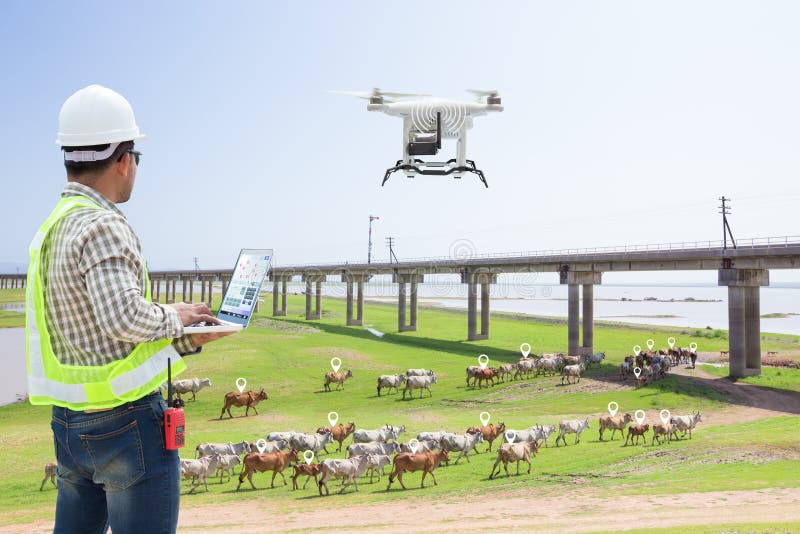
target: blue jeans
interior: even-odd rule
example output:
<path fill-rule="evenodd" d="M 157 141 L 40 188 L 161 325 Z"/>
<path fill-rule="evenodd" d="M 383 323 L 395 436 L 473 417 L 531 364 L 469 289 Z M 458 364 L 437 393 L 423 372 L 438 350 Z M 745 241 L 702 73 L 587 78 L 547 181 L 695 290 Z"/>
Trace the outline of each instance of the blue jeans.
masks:
<path fill-rule="evenodd" d="M 56 504 L 55 533 L 106 533 L 110 525 L 114 534 L 137 533 L 174 533 L 177 527 L 180 493 L 180 468 L 178 452 L 164 449 L 163 414 L 167 406 L 160 394 L 153 394 L 109 410 L 92 413 L 76 411 L 53 406 L 52 418 L 57 464 L 58 494 Z"/>

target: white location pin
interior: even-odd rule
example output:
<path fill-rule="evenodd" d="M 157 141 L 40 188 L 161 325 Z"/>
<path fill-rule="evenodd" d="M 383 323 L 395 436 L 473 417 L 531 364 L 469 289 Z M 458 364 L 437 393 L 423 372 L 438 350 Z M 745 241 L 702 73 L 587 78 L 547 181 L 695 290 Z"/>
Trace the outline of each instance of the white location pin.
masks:
<path fill-rule="evenodd" d="M 667 340 L 668 343 L 670 348 L 673 348 L 676 342 L 676 339 L 673 337 L 669 337 Z"/>
<path fill-rule="evenodd" d="M 303 452 L 303 457 L 306 463 L 310 465 L 313 460 L 315 456 L 314 452 L 311 450 L 307 450 Z"/>
<path fill-rule="evenodd" d="M 516 439 L 516 435 L 515 431 L 511 430 L 507 430 L 504 435 L 507 443 L 514 443 L 515 439 Z"/>
<path fill-rule="evenodd" d="M 487 366 L 489 361 L 489 357 L 485 354 L 481 354 L 478 358 L 479 366 L 480 364 L 481 369 L 486 369 Z"/>
<path fill-rule="evenodd" d="M 341 359 L 337 357 L 333 357 L 330 361 L 331 366 L 334 371 L 335 372 L 339 372 L 338 371 L 341 366 Z"/>
<path fill-rule="evenodd" d="M 259 452 L 259 453 L 263 453 L 266 449 L 267 445 L 266 441 L 263 438 L 256 441 L 255 444 Z"/>
<path fill-rule="evenodd" d="M 481 422 L 483 426 L 485 426 L 489 423 L 491 415 L 487 412 L 481 412 L 479 416 Z"/>
<path fill-rule="evenodd" d="M 409 448 L 414 455 L 419 449 L 420 444 L 418 440 L 416 438 L 412 438 L 408 443 Z"/>
<path fill-rule="evenodd" d="M 635 345 L 634 347 L 633 345 L 633 351 L 637 357 L 639 355 L 641 351 L 641 347 L 639 345 Z"/>
<path fill-rule="evenodd" d="M 638 366 L 634 368 L 634 373 L 637 379 L 640 376 L 641 372 L 641 368 L 639 368 Z"/>
<path fill-rule="evenodd" d="M 240 393 L 244 391 L 245 387 L 246 387 L 247 381 L 244 377 L 238 377 L 236 381 L 236 385 Z"/>
<path fill-rule="evenodd" d="M 660 417 L 663 424 L 666 425 L 670 422 L 671 416 L 669 410 L 664 409 L 660 411 Z"/>
<path fill-rule="evenodd" d="M 641 425 L 644 422 L 646 414 L 642 409 L 638 410 L 634 413 L 634 417 L 637 423 L 637 424 Z"/>
<path fill-rule="evenodd" d="M 653 348 L 655 343 L 654 340 L 650 339 L 649 338 L 646 342 L 646 344 L 649 350 L 652 350 Z"/>
<path fill-rule="evenodd" d="M 329 412 L 327 416 L 330 424 L 331 426 L 335 426 L 338 421 L 339 417 L 337 412 L 333 411 Z"/>
<path fill-rule="evenodd" d="M 609 402 L 607 407 L 609 412 L 612 417 L 616 415 L 618 411 L 619 407 L 618 403 L 614 402 L 616 401 L 612 401 L 610 402 Z"/>
<path fill-rule="evenodd" d="M 694 352 L 696 351 L 698 347 L 697 343 L 693 342 L 689 344 L 691 345 L 689 346 L 693 353 Z"/>
<path fill-rule="evenodd" d="M 523 356 L 523 358 L 528 358 L 529 355 L 531 351 L 531 347 L 530 344 L 526 343 L 522 343 L 520 346 L 520 351 Z"/>

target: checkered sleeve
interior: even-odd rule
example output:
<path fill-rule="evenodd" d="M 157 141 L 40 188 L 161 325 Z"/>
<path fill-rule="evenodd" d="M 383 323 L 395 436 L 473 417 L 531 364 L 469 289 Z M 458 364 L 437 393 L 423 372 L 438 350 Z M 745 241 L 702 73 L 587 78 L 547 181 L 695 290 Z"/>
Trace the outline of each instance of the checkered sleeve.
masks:
<path fill-rule="evenodd" d="M 130 227 L 123 217 L 112 212 L 107 212 L 89 224 L 84 233 L 85 239 L 80 257 L 80 270 L 86 281 L 92 313 L 104 335 L 125 342 L 142 342 L 160 339 L 181 337 L 184 331 L 177 312 L 171 308 L 148 302 L 144 296 L 143 262 L 138 241 Z"/>

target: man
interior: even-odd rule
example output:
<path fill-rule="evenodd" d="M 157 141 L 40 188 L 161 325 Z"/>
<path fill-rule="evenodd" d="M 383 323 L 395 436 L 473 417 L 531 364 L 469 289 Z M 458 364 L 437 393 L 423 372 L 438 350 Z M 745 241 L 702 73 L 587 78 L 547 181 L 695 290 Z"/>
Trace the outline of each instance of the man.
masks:
<path fill-rule="evenodd" d="M 115 204 L 126 202 L 131 196 L 141 156 L 134 143 L 143 139 L 128 100 L 108 88 L 92 85 L 75 92 L 61 107 L 57 144 L 62 147 L 68 182 L 59 202 L 31 243 L 27 298 L 27 346 L 29 397 L 32 404 L 53 404 L 52 426 L 57 460 L 58 490 L 55 533 L 105 533 L 110 525 L 114 534 L 176 532 L 179 502 L 180 474 L 178 452 L 165 449 L 163 416 L 166 405 L 157 388 L 166 381 L 168 361 L 175 375 L 187 367 L 179 355 L 197 352 L 203 344 L 228 334 L 222 333 L 183 335 L 183 327 L 199 321 L 219 323 L 205 304 L 158 305 L 150 301 L 148 277 L 139 239 Z"/>

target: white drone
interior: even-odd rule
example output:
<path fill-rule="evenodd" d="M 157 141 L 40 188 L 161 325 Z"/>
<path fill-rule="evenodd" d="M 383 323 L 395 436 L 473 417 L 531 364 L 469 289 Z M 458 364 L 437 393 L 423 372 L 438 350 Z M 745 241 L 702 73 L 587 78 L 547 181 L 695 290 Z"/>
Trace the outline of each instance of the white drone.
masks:
<path fill-rule="evenodd" d="M 386 92 L 376 88 L 372 92 L 360 91 L 335 91 L 339 93 L 352 95 L 369 100 L 368 111 L 378 111 L 403 118 L 403 134 L 402 159 L 386 171 L 382 184 L 384 185 L 393 172 L 402 171 L 409 177 L 419 175 L 452 175 L 458 179 L 466 172 L 476 173 L 483 183 L 488 188 L 483 172 L 475 166 L 474 161 L 466 159 L 466 142 L 467 130 L 472 127 L 473 117 L 492 112 L 504 111 L 499 94 L 497 90 L 467 90 L 475 96 L 476 101 L 466 102 L 435 98 L 425 94 Z M 423 155 L 436 155 L 441 147 L 441 138 L 457 138 L 457 158 L 446 161 L 423 161 L 413 157 Z M 389 98 L 409 98 L 411 97 L 423 97 L 411 100 L 394 101 Z"/>

